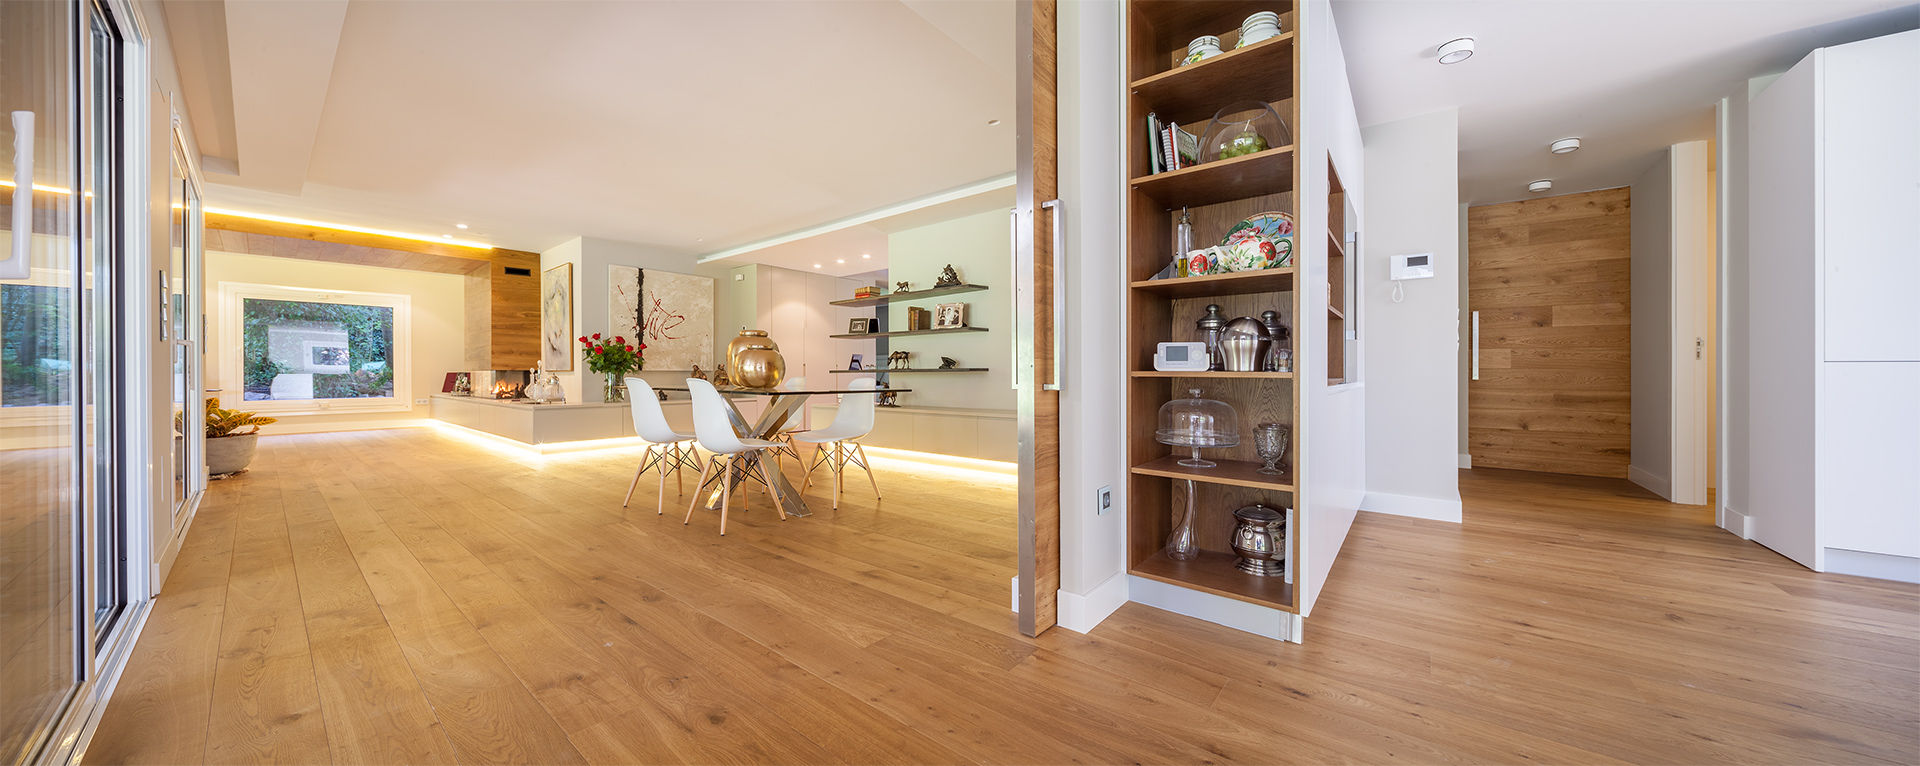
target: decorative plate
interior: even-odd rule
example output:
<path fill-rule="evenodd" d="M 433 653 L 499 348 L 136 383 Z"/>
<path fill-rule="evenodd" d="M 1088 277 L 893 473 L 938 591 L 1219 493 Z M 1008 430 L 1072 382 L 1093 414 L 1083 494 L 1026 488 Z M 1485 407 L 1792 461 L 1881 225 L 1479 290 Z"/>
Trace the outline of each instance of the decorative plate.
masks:
<path fill-rule="evenodd" d="M 1266 243 L 1258 248 L 1266 258 L 1264 265 L 1247 264 L 1254 268 L 1272 268 L 1292 265 L 1295 232 L 1293 218 L 1288 212 L 1271 211 L 1254 214 L 1234 225 L 1222 241 L 1220 247 L 1229 248 L 1242 242 Z"/>

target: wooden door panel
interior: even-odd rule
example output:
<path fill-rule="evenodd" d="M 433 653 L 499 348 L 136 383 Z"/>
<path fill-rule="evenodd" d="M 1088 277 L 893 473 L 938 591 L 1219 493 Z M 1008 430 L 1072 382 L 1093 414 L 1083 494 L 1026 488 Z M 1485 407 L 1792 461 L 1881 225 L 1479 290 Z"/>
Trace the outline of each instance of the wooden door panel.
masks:
<path fill-rule="evenodd" d="M 1625 478 L 1630 450 L 1630 261 L 1628 189 L 1623 188 L 1469 209 L 1469 305 L 1479 313 L 1479 378 L 1469 382 L 1469 448 L 1475 466 Z"/>

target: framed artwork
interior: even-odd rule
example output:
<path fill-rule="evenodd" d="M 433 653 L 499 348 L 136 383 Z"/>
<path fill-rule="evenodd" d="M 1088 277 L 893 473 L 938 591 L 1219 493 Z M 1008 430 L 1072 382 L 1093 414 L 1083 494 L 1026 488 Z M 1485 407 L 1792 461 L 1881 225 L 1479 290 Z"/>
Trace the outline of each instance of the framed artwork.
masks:
<path fill-rule="evenodd" d="M 848 366 L 848 369 L 858 371 L 863 369 L 863 355 L 857 353 L 852 355 L 851 359 Z"/>
<path fill-rule="evenodd" d="M 629 266 L 610 265 L 609 294 L 610 327 L 619 335 L 641 338 L 647 346 L 644 356 L 647 370 L 683 371 L 712 365 L 715 325 L 714 304 L 715 282 L 712 278 Z"/>
<path fill-rule="evenodd" d="M 574 370 L 573 293 L 573 267 L 571 263 L 565 263 L 543 271 L 541 277 L 541 320 L 542 342 L 541 361 L 547 371 L 565 372 Z"/>
<path fill-rule="evenodd" d="M 868 334 L 866 320 L 861 318 L 854 318 L 849 320 L 848 334 Z"/>
<path fill-rule="evenodd" d="M 946 303 L 937 305 L 933 320 L 933 329 L 954 329 L 967 327 L 967 303 Z"/>

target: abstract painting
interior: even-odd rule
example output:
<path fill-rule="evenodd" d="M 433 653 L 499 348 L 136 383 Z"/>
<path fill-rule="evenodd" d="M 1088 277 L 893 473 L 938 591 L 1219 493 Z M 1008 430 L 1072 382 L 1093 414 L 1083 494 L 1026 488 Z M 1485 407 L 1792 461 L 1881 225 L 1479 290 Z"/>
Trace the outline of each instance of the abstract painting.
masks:
<path fill-rule="evenodd" d="M 625 266 L 609 266 L 609 326 L 612 334 L 628 337 L 641 337 L 647 346 L 644 356 L 647 370 L 688 371 L 696 365 L 712 369 L 715 284 L 713 278 Z"/>
<path fill-rule="evenodd" d="M 542 342 L 541 360 L 545 370 L 560 372 L 571 371 L 573 367 L 574 334 L 573 329 L 573 278 L 571 262 L 543 271 L 541 278 L 541 320 Z"/>

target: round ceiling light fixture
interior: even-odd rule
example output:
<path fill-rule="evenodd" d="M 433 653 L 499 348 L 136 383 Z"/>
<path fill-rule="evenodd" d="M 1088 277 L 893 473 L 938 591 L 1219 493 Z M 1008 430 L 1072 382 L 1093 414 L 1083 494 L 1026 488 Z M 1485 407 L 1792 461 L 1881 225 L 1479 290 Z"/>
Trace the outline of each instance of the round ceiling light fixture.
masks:
<path fill-rule="evenodd" d="M 469 227 L 469 225 L 464 223 L 456 223 L 456 228 L 462 230 L 467 230 Z"/>
<path fill-rule="evenodd" d="M 817 264 L 813 264 L 813 268 L 818 269 L 824 268 L 822 264 L 816 263 Z"/>
<path fill-rule="evenodd" d="M 1550 143 L 1550 151 L 1555 154 L 1568 154 L 1580 148 L 1581 142 L 1580 138 L 1571 137 L 1554 141 Z"/>
<path fill-rule="evenodd" d="M 1552 187 L 1552 181 L 1543 179 L 1532 182 L 1527 187 L 1530 192 L 1539 193 L 1549 191 Z"/>
<path fill-rule="evenodd" d="M 836 263 L 839 264 L 843 264 L 846 262 L 844 258 L 840 258 L 842 259 L 836 259 Z"/>
<path fill-rule="evenodd" d="M 861 255 L 862 259 L 871 259 L 871 253 L 864 253 Z"/>
<path fill-rule="evenodd" d="M 1475 40 L 1471 37 L 1463 37 L 1446 42 L 1438 47 L 1438 62 L 1442 64 L 1452 64 L 1461 62 L 1471 57 L 1475 51 Z"/>

